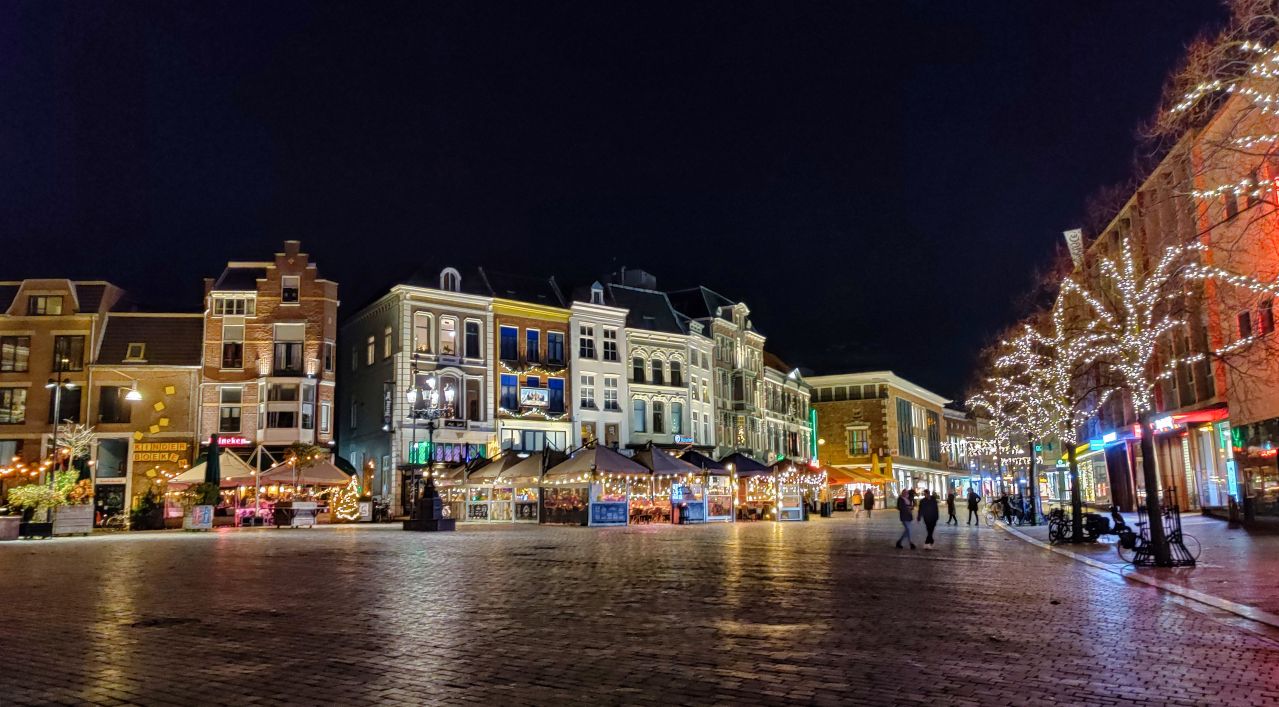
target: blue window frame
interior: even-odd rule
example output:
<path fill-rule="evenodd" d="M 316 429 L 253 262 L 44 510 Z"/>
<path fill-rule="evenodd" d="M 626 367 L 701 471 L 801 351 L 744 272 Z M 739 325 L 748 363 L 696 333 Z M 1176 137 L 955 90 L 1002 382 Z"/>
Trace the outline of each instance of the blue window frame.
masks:
<path fill-rule="evenodd" d="M 518 360 L 518 328 L 509 326 L 501 326 L 500 331 L 500 358 L 504 360 L 513 361 Z"/>
<path fill-rule="evenodd" d="M 547 341 L 547 363 L 554 365 L 562 365 L 565 363 L 564 342 L 564 333 L 560 332 L 548 332 Z"/>
<path fill-rule="evenodd" d="M 564 380 L 557 378 L 548 378 L 549 402 L 548 411 L 552 414 L 562 414 L 564 411 Z"/>
<path fill-rule="evenodd" d="M 540 332 L 534 329 L 526 330 L 526 346 L 525 355 L 528 362 L 536 363 L 540 361 Z"/>
<path fill-rule="evenodd" d="M 510 411 L 517 411 L 519 406 L 518 397 L 518 376 L 507 374 L 502 374 L 500 382 L 500 404 L 503 409 Z"/>

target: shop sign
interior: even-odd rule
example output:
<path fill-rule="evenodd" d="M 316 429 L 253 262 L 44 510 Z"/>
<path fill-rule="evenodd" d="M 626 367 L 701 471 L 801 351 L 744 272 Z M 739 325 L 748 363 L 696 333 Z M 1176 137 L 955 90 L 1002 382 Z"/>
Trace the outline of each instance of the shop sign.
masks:
<path fill-rule="evenodd" d="M 183 441 L 165 442 L 135 443 L 133 447 L 133 462 L 138 463 L 176 463 L 189 459 L 190 453 L 190 443 Z"/>
<path fill-rule="evenodd" d="M 549 407 L 549 391 L 545 388 L 535 388 L 521 387 L 519 395 L 519 403 L 521 407 L 526 407 L 545 408 Z"/>
<path fill-rule="evenodd" d="M 625 525 L 628 518 L 628 504 L 624 502 L 606 502 L 604 503 L 592 503 L 590 509 L 590 525 Z"/>
<path fill-rule="evenodd" d="M 1117 441 L 1117 432 L 1114 431 L 1107 433 L 1102 436 L 1102 442 L 1106 444 L 1112 443 Z"/>
<path fill-rule="evenodd" d="M 247 437 L 236 435 L 218 435 L 219 445 L 223 447 L 236 447 L 251 446 L 254 442 Z"/>
<path fill-rule="evenodd" d="M 679 435 L 674 435 L 674 443 L 679 444 L 693 444 L 695 439 L 691 436 Z"/>
<path fill-rule="evenodd" d="M 1172 416 L 1164 416 L 1155 419 L 1152 424 L 1153 429 L 1156 431 L 1166 431 L 1174 429 L 1174 422 Z"/>
<path fill-rule="evenodd" d="M 1089 441 L 1089 447 L 1090 451 L 1097 451 L 1105 449 L 1105 443 L 1104 439 L 1094 439 Z"/>

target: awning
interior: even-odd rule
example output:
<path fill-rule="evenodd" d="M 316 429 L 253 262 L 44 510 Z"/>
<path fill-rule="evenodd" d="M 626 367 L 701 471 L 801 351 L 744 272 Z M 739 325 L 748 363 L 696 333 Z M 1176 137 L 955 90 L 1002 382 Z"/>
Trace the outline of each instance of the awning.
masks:
<path fill-rule="evenodd" d="M 327 459 L 315 462 L 309 466 L 298 468 L 291 464 L 287 463 L 280 464 L 265 472 L 260 476 L 262 483 L 301 485 L 346 485 L 352 478 Z"/>
<path fill-rule="evenodd" d="M 740 477 L 745 477 L 772 473 L 772 469 L 750 457 L 740 453 L 734 453 L 721 459 L 719 463 L 727 468 L 731 466 L 730 471 L 735 473 Z"/>
<path fill-rule="evenodd" d="M 708 473 L 719 475 L 726 475 L 730 473 L 726 467 L 713 459 L 694 450 L 686 450 L 679 457 L 681 460 L 691 464 Z"/>
<path fill-rule="evenodd" d="M 655 475 L 664 476 L 682 476 L 690 474 L 700 475 L 702 472 L 701 468 L 674 456 L 660 448 L 651 446 L 635 453 L 634 459 L 650 469 Z"/>
<path fill-rule="evenodd" d="M 572 480 L 588 481 L 593 471 L 601 475 L 648 476 L 652 473 L 643 466 L 606 446 L 597 445 L 581 450 L 565 461 L 549 469 L 545 476 L 549 480 L 559 481 Z"/>
<path fill-rule="evenodd" d="M 221 481 L 220 488 L 233 488 L 239 486 L 252 486 L 254 469 L 241 459 L 231 450 L 223 449 L 219 457 Z M 168 484 L 188 485 L 199 484 L 205 481 L 206 461 L 190 468 L 169 480 Z"/>
<path fill-rule="evenodd" d="M 542 475 L 543 454 L 538 452 L 522 457 L 508 450 L 500 457 L 472 472 L 467 477 L 467 484 L 511 483 L 538 483 Z"/>

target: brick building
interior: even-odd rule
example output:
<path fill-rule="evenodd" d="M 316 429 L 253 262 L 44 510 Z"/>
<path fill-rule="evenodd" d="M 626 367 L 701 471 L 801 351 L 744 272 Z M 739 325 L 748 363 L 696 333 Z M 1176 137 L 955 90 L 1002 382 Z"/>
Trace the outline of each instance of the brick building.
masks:
<path fill-rule="evenodd" d="M 338 292 L 338 284 L 320 277 L 316 266 L 300 248 L 299 241 L 285 241 L 284 250 L 266 262 L 230 262 L 218 278 L 205 280 L 205 321 L 200 416 L 201 444 L 213 433 L 220 433 L 228 446 L 249 448 L 260 444 L 275 453 L 294 443 L 328 445 L 333 438 Z"/>

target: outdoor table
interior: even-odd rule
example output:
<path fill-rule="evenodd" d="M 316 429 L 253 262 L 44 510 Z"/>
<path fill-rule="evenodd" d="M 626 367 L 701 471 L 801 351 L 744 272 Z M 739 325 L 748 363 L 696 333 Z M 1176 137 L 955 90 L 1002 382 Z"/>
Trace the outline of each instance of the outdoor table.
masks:
<path fill-rule="evenodd" d="M 273 522 L 277 528 L 285 526 L 292 527 L 311 527 L 315 526 L 318 504 L 314 502 L 285 502 L 276 504 L 273 510 Z"/>

